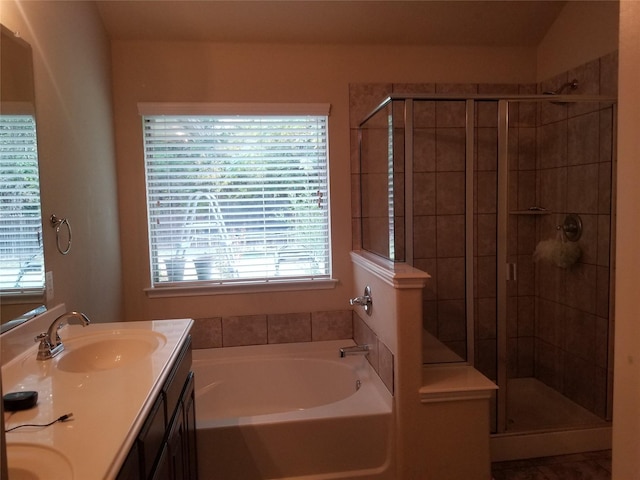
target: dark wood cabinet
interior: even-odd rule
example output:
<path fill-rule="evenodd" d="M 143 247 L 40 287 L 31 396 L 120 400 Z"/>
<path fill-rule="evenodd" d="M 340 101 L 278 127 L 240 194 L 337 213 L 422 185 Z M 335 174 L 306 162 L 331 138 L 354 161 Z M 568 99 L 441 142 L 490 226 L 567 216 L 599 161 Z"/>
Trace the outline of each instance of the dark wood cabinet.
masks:
<path fill-rule="evenodd" d="M 189 337 L 182 349 L 160 393 L 156 399 L 118 475 L 118 480 L 150 479 L 155 480 L 197 480 L 197 461 L 195 417 L 194 376 L 190 370 L 192 361 L 191 337 Z"/>

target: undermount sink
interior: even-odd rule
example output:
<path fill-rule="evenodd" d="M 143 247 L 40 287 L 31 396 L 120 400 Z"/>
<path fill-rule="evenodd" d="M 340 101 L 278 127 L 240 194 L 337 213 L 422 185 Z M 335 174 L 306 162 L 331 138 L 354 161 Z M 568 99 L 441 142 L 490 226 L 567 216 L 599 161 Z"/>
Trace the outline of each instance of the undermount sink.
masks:
<path fill-rule="evenodd" d="M 83 373 L 108 370 L 123 367 L 147 358 L 167 341 L 163 335 L 148 333 L 141 334 L 131 333 L 123 333 L 119 334 L 107 334 L 65 342 L 65 349 L 57 360 L 57 369 L 72 373 Z"/>
<path fill-rule="evenodd" d="M 30 480 L 59 478 L 73 480 L 73 470 L 70 461 L 62 454 L 56 450 L 42 445 L 15 443 L 7 443 L 7 453 L 8 475 L 11 480 Z"/>

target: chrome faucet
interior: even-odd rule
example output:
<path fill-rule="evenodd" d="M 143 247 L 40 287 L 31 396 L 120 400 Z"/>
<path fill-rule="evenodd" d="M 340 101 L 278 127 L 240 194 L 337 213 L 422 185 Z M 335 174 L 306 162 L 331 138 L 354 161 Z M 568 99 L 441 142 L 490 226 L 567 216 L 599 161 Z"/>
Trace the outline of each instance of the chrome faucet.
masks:
<path fill-rule="evenodd" d="M 366 314 L 371 315 L 372 307 L 372 303 L 371 290 L 370 286 L 367 285 L 364 290 L 364 295 L 360 296 L 350 299 L 350 305 L 358 305 L 363 306 Z"/>
<path fill-rule="evenodd" d="M 343 358 L 347 356 L 356 355 L 367 355 L 370 349 L 368 344 L 362 344 L 364 345 L 359 345 L 343 347 L 339 348 L 340 357 Z"/>
<path fill-rule="evenodd" d="M 65 324 L 63 322 L 80 324 L 84 327 L 90 323 L 89 317 L 82 313 L 73 311 L 64 314 L 55 319 L 50 326 L 46 333 L 44 332 L 35 337 L 35 341 L 40 343 L 37 356 L 37 360 L 46 360 L 52 358 L 64 350 L 64 346 L 57 331 Z"/>

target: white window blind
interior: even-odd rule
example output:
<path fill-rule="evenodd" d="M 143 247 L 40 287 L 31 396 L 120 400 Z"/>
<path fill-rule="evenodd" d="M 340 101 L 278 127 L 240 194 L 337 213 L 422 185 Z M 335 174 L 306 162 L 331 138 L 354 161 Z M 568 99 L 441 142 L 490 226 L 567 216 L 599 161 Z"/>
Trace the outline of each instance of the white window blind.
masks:
<path fill-rule="evenodd" d="M 152 284 L 156 286 L 181 282 L 226 283 L 324 279 L 330 276 L 329 210 L 328 199 L 328 149 L 327 126 L 328 114 L 301 114 L 298 107 L 295 114 L 247 114 L 244 105 L 242 115 L 175 114 L 176 107 L 168 108 L 169 114 L 156 114 L 163 108 L 154 105 L 152 114 L 143 114 L 145 168 L 146 172 Z"/>
<path fill-rule="evenodd" d="M 35 118 L 31 115 L 4 115 L 0 116 L 0 291 L 4 294 L 31 293 L 44 290 L 44 260 L 41 229 L 42 230 Z"/>

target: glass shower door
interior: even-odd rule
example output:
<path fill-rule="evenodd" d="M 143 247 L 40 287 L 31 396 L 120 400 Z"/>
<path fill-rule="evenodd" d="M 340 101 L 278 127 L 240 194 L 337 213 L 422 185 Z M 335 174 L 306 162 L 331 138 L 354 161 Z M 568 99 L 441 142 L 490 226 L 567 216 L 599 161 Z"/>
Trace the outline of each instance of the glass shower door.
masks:
<path fill-rule="evenodd" d="M 611 241 L 611 185 L 613 161 L 614 106 L 610 104 L 575 100 L 571 102 L 502 101 L 499 121 L 507 133 L 500 139 L 498 186 L 499 205 L 507 205 L 498 216 L 498 357 L 504 358 L 498 369 L 498 379 L 502 392 L 498 402 L 497 432 L 522 432 L 604 424 L 610 416 L 610 374 L 609 361 L 611 318 L 609 300 Z M 500 203 L 501 191 L 506 203 Z"/>

